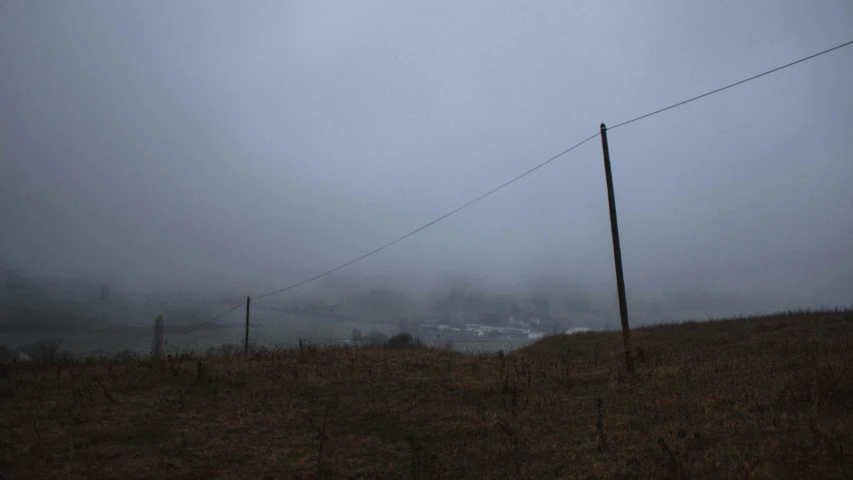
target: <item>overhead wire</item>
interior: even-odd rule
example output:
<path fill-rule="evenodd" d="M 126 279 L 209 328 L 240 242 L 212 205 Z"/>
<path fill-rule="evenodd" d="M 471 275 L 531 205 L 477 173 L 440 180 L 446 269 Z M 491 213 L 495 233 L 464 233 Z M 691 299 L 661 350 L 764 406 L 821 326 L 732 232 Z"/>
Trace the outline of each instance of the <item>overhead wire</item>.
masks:
<path fill-rule="evenodd" d="M 187 330 L 174 336 L 176 337 L 180 337 L 188 334 L 214 322 L 215 321 L 242 306 L 245 305 L 245 302 L 241 302 L 227 310 L 213 317 L 206 321 L 199 324 L 193 326 Z"/>
<path fill-rule="evenodd" d="M 188 329 L 182 332 L 176 333 L 169 338 L 179 338 L 212 323 L 222 317 L 242 306 L 246 303 L 242 302 L 224 311 L 205 321 L 194 325 L 190 325 Z M 138 341 L 133 341 L 135 342 L 124 344 L 123 346 L 113 347 L 108 350 L 100 349 L 106 352 L 119 352 L 130 349 L 138 343 Z"/>
<path fill-rule="evenodd" d="M 286 287 L 257 296 L 252 299 L 260 299 L 281 293 L 298 287 L 314 281 L 344 268 L 369 257 L 398 243 L 424 230 L 474 204 L 480 201 L 541 168 L 584 144 L 598 136 L 600 131 L 581 141 L 524 172 L 468 202 L 401 236 L 371 251 L 307 279 L 297 282 Z"/>
<path fill-rule="evenodd" d="M 252 298 L 257 300 L 288 291 L 312 282 L 356 263 L 380 252 L 432 226 L 482 200 L 542 168 L 600 135 L 600 131 L 592 135 L 483 194 L 419 227 L 368 252 L 349 261 L 345 262 L 311 277 Z M 743 84 L 851 45 L 853 41 L 849 41 L 833 47 L 747 78 L 690 98 L 633 118 L 608 127 L 609 131 L 650 117 Z M 246 302 L 241 302 L 228 310 L 180 334 L 182 336 L 207 325 L 242 306 Z"/>
<path fill-rule="evenodd" d="M 853 40 L 831 48 L 772 69 L 739 81 L 729 84 L 725 86 L 671 105 L 631 119 L 609 127 L 608 130 L 612 130 L 626 125 L 658 114 L 684 105 L 708 96 L 712 95 L 770 74 L 812 59 L 842 48 L 853 45 Z"/>
<path fill-rule="evenodd" d="M 400 242 L 478 202 L 543 167 L 600 135 L 600 131 L 557 154 L 498 186 L 466 203 L 403 235 L 347 262 L 338 265 L 314 276 L 284 287 L 252 298 L 257 300 L 281 293 L 317 280 L 367 258 Z M 183 336 L 211 323 L 245 304 L 245 302 L 241 302 L 233 307 L 217 315 L 206 321 L 196 325 L 190 329 L 177 335 L 177 337 Z"/>

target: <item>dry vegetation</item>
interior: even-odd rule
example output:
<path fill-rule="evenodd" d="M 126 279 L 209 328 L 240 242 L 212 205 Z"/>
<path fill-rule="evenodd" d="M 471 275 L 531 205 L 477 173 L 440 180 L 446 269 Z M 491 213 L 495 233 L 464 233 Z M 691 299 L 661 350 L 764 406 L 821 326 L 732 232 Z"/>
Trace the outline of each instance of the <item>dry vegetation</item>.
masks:
<path fill-rule="evenodd" d="M 0 385 L 0 478 L 465 478 L 852 478 L 853 464 L 853 316 L 848 312 L 825 312 L 642 328 L 633 332 L 637 373 L 630 377 L 624 373 L 619 332 L 549 337 L 529 347 L 509 354 L 464 354 L 434 349 L 310 349 L 268 353 L 250 359 L 220 358 L 169 360 L 156 364 L 142 362 L 74 364 L 61 367 L 10 367 Z"/>

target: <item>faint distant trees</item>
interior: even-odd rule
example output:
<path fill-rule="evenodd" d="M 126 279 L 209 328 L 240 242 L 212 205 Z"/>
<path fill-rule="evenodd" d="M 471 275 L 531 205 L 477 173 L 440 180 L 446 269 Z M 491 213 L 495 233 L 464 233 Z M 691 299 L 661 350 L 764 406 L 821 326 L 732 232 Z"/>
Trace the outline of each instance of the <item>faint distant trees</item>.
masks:
<path fill-rule="evenodd" d="M 575 313 L 591 313 L 595 312 L 595 306 L 592 299 L 589 294 L 582 292 L 572 291 L 562 296 L 560 304 L 562 310 Z"/>
<path fill-rule="evenodd" d="M 543 320 L 551 320 L 550 305 L 549 301 L 546 296 L 539 294 L 535 294 L 532 303 L 532 309 L 535 316 Z"/>
<path fill-rule="evenodd" d="M 100 289 L 100 296 L 101 300 L 105 301 L 108 300 L 111 294 L 111 291 L 109 287 L 105 285 L 102 285 Z"/>
<path fill-rule="evenodd" d="M 481 323 L 491 326 L 502 326 L 506 324 L 506 317 L 496 313 L 487 312 L 480 315 Z"/>
<path fill-rule="evenodd" d="M 509 305 L 509 312 L 511 316 L 517 319 L 521 319 L 522 313 L 521 309 L 515 301 L 511 301 Z"/>
<path fill-rule="evenodd" d="M 30 344 L 18 347 L 17 351 L 12 356 L 19 361 L 24 361 L 29 360 L 41 363 L 45 365 L 50 365 L 69 362 L 71 359 L 71 355 L 68 351 L 60 352 L 61 341 L 57 340 L 47 339 L 34 344 Z"/>
<path fill-rule="evenodd" d="M 471 290 L 464 295 L 461 299 L 462 308 L 465 313 L 470 314 L 479 312 L 489 307 L 485 294 L 478 290 Z"/>
<path fill-rule="evenodd" d="M 410 322 L 408 318 L 404 317 L 401 317 L 397 319 L 397 329 L 398 333 L 405 333 L 409 332 L 410 328 Z"/>
<path fill-rule="evenodd" d="M 53 364 L 59 359 L 59 349 L 61 342 L 57 340 L 45 340 L 38 344 L 38 354 L 37 358 L 43 363 L 48 364 Z"/>
<path fill-rule="evenodd" d="M 386 334 L 379 332 L 375 329 L 371 329 L 364 338 L 364 342 L 368 345 L 375 346 L 383 345 L 388 341 L 388 337 Z"/>
<path fill-rule="evenodd" d="M 435 295 L 430 304 L 430 311 L 444 322 L 453 324 L 460 321 L 464 323 L 480 316 L 484 313 L 493 313 L 496 307 L 497 299 L 490 298 L 482 292 L 470 286 L 464 282 L 458 282 L 451 285 L 449 292 Z"/>
<path fill-rule="evenodd" d="M 372 321 L 392 321 L 400 316 L 410 308 L 406 295 L 401 292 L 385 289 L 374 289 L 366 293 L 351 296 L 346 301 L 348 308 L 355 314 L 362 317 L 368 317 Z"/>
<path fill-rule="evenodd" d="M 3 285 L 3 293 L 18 299 L 25 299 L 32 300 L 44 298 L 47 294 L 47 290 L 35 281 L 16 271 L 7 271 L 2 272 L 1 276 Z"/>
<path fill-rule="evenodd" d="M 363 342 L 364 338 L 363 333 L 358 328 L 354 328 L 352 332 L 351 338 L 353 343 L 356 344 L 360 344 Z"/>

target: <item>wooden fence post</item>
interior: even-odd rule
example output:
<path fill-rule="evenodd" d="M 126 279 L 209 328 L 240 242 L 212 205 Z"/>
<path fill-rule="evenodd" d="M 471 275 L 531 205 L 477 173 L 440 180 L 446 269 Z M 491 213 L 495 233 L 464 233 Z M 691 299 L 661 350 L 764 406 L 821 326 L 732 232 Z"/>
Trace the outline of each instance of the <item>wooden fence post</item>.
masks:
<path fill-rule="evenodd" d="M 163 349 L 163 342 L 164 320 L 162 315 L 158 314 L 155 321 L 154 337 L 154 341 L 152 351 L 152 355 L 153 359 L 158 360 L 162 357 Z"/>
<path fill-rule="evenodd" d="M 250 315 L 250 304 L 251 298 L 247 296 L 246 303 L 246 312 L 245 329 L 244 352 L 244 357 L 248 358 L 249 352 L 249 337 Z"/>

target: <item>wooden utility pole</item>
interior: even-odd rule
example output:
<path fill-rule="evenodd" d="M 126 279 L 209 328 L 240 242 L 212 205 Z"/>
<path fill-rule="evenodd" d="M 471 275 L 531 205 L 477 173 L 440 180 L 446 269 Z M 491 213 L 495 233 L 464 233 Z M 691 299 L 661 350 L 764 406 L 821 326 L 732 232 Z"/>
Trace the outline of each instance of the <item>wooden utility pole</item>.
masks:
<path fill-rule="evenodd" d="M 607 188 L 612 238 L 617 283 L 618 297 L 625 354 L 626 369 L 629 374 L 633 374 L 634 370 L 630 340 L 630 331 L 628 319 L 626 294 L 625 289 L 618 226 L 616 213 L 615 200 L 609 151 L 607 136 L 607 128 L 603 122 L 600 126 Z"/>
<path fill-rule="evenodd" d="M 246 306 L 245 334 L 244 347 L 244 357 L 248 359 L 249 349 L 249 337 L 250 315 L 250 304 L 251 298 L 247 295 Z"/>

